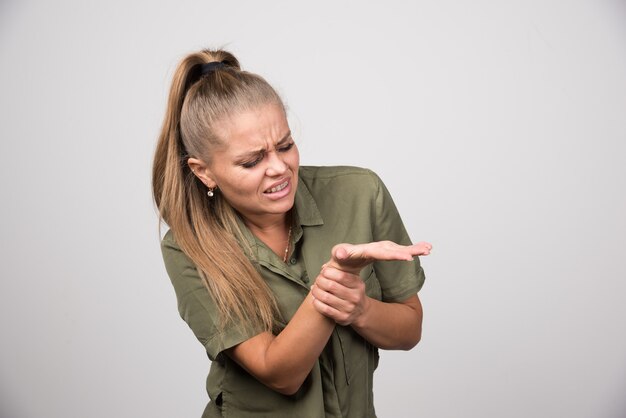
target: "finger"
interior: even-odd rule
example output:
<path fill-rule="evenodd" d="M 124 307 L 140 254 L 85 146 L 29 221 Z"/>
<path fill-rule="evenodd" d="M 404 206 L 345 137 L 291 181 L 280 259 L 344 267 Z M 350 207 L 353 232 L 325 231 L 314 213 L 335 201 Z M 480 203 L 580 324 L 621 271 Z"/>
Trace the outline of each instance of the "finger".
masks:
<path fill-rule="evenodd" d="M 334 254 L 333 254 L 336 259 L 340 261 L 348 258 L 350 254 L 349 253 L 347 248 L 345 246 L 350 244 L 345 244 L 339 246 L 335 248 Z"/>
<path fill-rule="evenodd" d="M 424 248 L 429 250 L 432 249 L 432 244 L 427 242 L 419 242 L 412 245 Z"/>
<path fill-rule="evenodd" d="M 360 286 L 363 280 L 358 275 L 343 271 L 334 267 L 328 266 L 321 272 L 319 277 L 326 279 L 339 284 L 345 287 L 352 288 L 356 288 Z"/>
<path fill-rule="evenodd" d="M 342 271 L 328 266 L 325 271 L 321 273 L 317 277 L 314 284 L 321 289 L 334 295 L 340 298 L 354 302 L 358 299 L 358 295 L 365 293 L 365 284 L 359 275 L 347 273 Z"/>
<path fill-rule="evenodd" d="M 432 244 L 425 242 L 420 242 L 415 244 L 411 245 L 412 250 L 412 254 L 417 255 L 429 255 L 432 249 Z"/>
<path fill-rule="evenodd" d="M 394 243 L 390 241 L 384 241 L 379 243 L 371 243 L 373 244 L 378 244 L 367 249 L 368 255 L 371 257 L 382 260 L 384 256 L 386 260 L 410 260 L 415 256 L 424 255 L 428 255 L 432 248 L 432 244 L 425 242 L 421 242 L 407 246 Z"/>
<path fill-rule="evenodd" d="M 331 252 L 332 257 L 337 261 L 342 262 L 356 260 L 361 261 L 366 258 L 365 250 L 369 244 L 356 244 L 342 243 L 334 246 Z"/>
<path fill-rule="evenodd" d="M 325 292 L 331 294 L 340 299 L 354 303 L 358 301 L 358 295 L 364 292 L 364 284 L 350 288 L 343 285 L 335 281 L 321 277 L 317 277 L 315 284 L 315 288 L 321 292 Z M 319 293 L 313 293 L 315 298 Z"/>
<path fill-rule="evenodd" d="M 325 291 L 318 286 L 313 287 L 312 286 L 311 293 L 315 300 L 323 303 L 341 312 L 349 313 L 354 311 L 356 305 L 353 299 L 357 298 L 355 294 L 349 295 L 348 299 L 344 299 L 332 293 Z"/>
<path fill-rule="evenodd" d="M 410 260 L 412 257 L 409 247 L 397 244 L 391 241 L 380 241 L 366 244 L 362 246 L 363 256 L 371 259 L 383 261 L 394 260 Z"/>
<path fill-rule="evenodd" d="M 349 315 L 340 311 L 339 311 L 331 306 L 327 305 L 317 299 L 313 301 L 313 305 L 316 310 L 323 315 L 330 318 L 336 322 L 341 325 L 350 325 L 349 319 Z"/>

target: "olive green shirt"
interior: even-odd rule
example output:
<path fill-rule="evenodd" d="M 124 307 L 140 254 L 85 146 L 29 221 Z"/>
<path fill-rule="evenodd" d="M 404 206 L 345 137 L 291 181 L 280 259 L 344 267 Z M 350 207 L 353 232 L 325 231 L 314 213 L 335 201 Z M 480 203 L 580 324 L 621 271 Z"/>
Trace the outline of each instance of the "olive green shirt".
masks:
<path fill-rule="evenodd" d="M 169 230 L 162 241 L 162 250 L 166 268 L 175 289 L 180 314 L 205 348 L 212 363 L 207 380 L 207 389 L 210 399 L 202 417 L 248 417 L 359 418 L 376 417 L 373 402 L 373 373 L 378 363 L 378 349 L 359 336 L 351 327 L 337 326 L 315 365 L 297 393 L 289 396 L 271 390 L 249 374 L 222 352 L 258 334 L 260 330 L 244 330 L 234 326 L 219 331 L 217 325 L 218 318 L 215 304 L 201 280 L 193 263 L 180 250 Z M 243 226 L 244 234 L 252 249 L 261 274 L 275 295 L 283 319 L 288 322 L 305 298 L 323 263 L 329 260 L 332 247 L 338 243 L 362 243 L 384 240 L 407 244 L 411 242 L 389 193 L 379 178 L 369 170 L 352 167 L 302 167 L 299 171 L 299 179 L 295 200 L 295 222 L 293 232 L 293 251 L 287 264 Z M 417 257 L 411 262 L 402 261 L 376 262 L 361 271 L 368 296 L 386 302 L 403 301 L 418 292 L 424 282 L 424 274 Z"/>

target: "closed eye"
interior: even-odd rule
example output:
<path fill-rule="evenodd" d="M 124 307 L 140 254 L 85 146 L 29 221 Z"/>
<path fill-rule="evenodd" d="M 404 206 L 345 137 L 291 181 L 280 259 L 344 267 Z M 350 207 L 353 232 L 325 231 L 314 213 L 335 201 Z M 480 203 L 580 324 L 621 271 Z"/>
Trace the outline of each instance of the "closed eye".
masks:
<path fill-rule="evenodd" d="M 263 160 L 264 154 L 259 154 L 258 157 L 253 160 L 241 163 L 241 166 L 245 168 L 251 168 L 255 166 Z"/>
<path fill-rule="evenodd" d="M 289 151 L 293 147 L 295 143 L 293 141 L 284 146 L 279 148 L 278 149 L 279 152 L 285 152 Z"/>
<path fill-rule="evenodd" d="M 260 151 L 253 160 L 246 161 L 239 163 L 242 167 L 247 168 L 253 168 L 262 161 L 265 156 L 265 151 Z M 277 148 L 276 147 L 277 152 L 285 153 L 291 150 L 295 144 L 295 143 L 292 139 L 291 142 Z M 289 139 L 290 135 L 289 136 L 284 139 Z"/>

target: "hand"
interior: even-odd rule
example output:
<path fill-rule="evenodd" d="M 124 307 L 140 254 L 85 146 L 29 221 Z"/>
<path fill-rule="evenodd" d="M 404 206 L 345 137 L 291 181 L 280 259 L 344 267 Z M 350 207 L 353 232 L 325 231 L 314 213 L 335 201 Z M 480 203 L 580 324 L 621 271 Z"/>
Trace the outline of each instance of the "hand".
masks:
<path fill-rule="evenodd" d="M 331 252 L 331 259 L 326 265 L 348 272 L 358 274 L 362 268 L 375 261 L 405 260 L 408 261 L 412 260 L 414 256 L 425 255 L 429 255 L 432 248 L 432 244 L 425 242 L 421 242 L 408 246 L 400 245 L 390 241 L 380 241 L 364 244 L 358 244 L 356 245 L 344 243 L 335 245 Z"/>
<path fill-rule="evenodd" d="M 326 316 L 334 320 L 338 325 L 350 325 L 360 317 L 367 308 L 368 304 L 368 299 L 365 293 L 365 284 L 357 274 L 346 272 L 327 265 L 325 265 L 311 288 L 311 292 L 314 298 L 313 304 L 317 311 Z"/>
<path fill-rule="evenodd" d="M 321 271 L 311 289 L 311 293 L 314 298 L 313 305 L 321 313 L 341 325 L 350 325 L 362 316 L 368 309 L 370 300 L 365 293 L 365 285 L 358 275 L 362 268 L 375 261 L 405 260 L 410 261 L 414 256 L 431 254 L 432 244 L 422 242 L 408 246 L 401 245 L 388 241 L 381 241 L 356 245 L 344 243 L 336 245 L 331 252 L 331 260 L 323 266 Z"/>

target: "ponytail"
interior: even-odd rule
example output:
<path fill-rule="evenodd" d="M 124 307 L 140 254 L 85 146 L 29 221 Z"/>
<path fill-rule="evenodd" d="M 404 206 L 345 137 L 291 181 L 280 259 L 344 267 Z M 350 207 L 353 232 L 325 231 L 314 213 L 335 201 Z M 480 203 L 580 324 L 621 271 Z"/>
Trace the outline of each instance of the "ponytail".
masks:
<path fill-rule="evenodd" d="M 269 288 L 240 245 L 246 242 L 239 227 L 238 214 L 219 193 L 209 200 L 206 196 L 206 187 L 191 171 L 186 161 L 193 155 L 208 163 L 211 159 L 211 150 L 222 142 L 212 130 L 215 123 L 229 114 L 271 102 L 283 104 L 278 95 L 266 81 L 257 75 L 241 71 L 238 60 L 226 51 L 203 50 L 189 55 L 182 60 L 175 71 L 169 95 L 165 117 L 155 152 L 152 175 L 153 196 L 161 219 L 166 222 L 182 251 L 194 262 L 203 281 L 216 304 L 222 328 L 229 323 L 272 331 L 280 318 L 276 302 Z M 222 63 L 213 70 L 203 73 L 202 66 L 214 62 Z"/>

